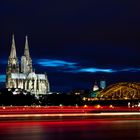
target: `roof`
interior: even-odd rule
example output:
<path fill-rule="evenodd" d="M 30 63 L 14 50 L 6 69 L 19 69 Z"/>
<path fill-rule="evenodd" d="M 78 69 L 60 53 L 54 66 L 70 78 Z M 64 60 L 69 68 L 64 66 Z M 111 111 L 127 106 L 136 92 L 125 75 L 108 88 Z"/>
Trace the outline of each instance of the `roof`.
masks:
<path fill-rule="evenodd" d="M 11 78 L 14 79 L 26 79 L 26 74 L 20 73 L 11 73 Z"/>
<path fill-rule="evenodd" d="M 46 80 L 46 75 L 44 74 L 40 74 L 30 73 L 27 75 L 23 73 L 11 73 L 11 78 L 14 79 L 33 79 L 31 78 L 36 79 L 36 78 L 42 80 Z"/>
<path fill-rule="evenodd" d="M 45 80 L 46 78 L 45 74 L 37 74 L 37 78 L 40 79 Z"/>
<path fill-rule="evenodd" d="M 34 73 L 36 72 L 32 72 L 28 74 L 28 78 L 26 79 L 37 79 L 37 74 Z"/>

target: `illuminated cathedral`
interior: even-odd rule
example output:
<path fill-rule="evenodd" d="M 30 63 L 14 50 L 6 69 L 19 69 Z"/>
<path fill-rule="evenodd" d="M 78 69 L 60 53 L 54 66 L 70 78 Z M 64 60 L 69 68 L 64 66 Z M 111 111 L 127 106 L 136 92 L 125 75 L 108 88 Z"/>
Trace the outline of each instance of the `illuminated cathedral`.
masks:
<path fill-rule="evenodd" d="M 33 72 L 32 61 L 32 60 L 30 56 L 29 49 L 28 40 L 27 36 L 26 36 L 24 52 L 23 56 L 21 57 L 21 61 L 20 65 L 16 54 L 16 48 L 14 36 L 13 34 L 12 39 L 12 43 L 10 55 L 8 59 L 8 64 L 6 72 L 6 88 L 10 89 L 13 88 L 22 89 L 27 91 L 33 94 L 38 95 L 43 94 L 47 94 L 50 90 L 49 82 L 46 74 L 36 74 L 34 70 Z"/>

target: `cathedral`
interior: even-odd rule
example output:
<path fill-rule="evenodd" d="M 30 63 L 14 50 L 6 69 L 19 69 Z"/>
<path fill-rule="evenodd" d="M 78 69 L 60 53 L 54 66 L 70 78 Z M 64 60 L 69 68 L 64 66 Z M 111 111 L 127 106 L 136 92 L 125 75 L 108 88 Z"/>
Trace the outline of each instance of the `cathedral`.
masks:
<path fill-rule="evenodd" d="M 34 70 L 33 72 L 32 61 L 32 60 L 30 56 L 29 49 L 28 40 L 27 36 L 26 36 L 24 52 L 23 56 L 21 58 L 21 63 L 20 65 L 16 54 L 16 47 L 14 38 L 14 34 L 12 37 L 12 43 L 10 55 L 8 59 L 8 64 L 6 72 L 6 88 L 16 88 L 25 90 L 31 93 L 36 95 L 47 94 L 50 90 L 48 79 L 46 74 L 36 74 Z"/>

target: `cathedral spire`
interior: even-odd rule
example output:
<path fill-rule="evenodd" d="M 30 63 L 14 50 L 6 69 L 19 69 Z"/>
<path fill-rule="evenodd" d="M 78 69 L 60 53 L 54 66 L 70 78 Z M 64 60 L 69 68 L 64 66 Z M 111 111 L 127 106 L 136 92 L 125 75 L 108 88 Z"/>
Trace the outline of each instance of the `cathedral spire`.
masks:
<path fill-rule="evenodd" d="M 29 53 L 29 47 L 28 42 L 28 38 L 26 35 L 25 45 L 24 52 L 24 56 L 21 57 L 21 72 L 25 73 L 29 73 L 33 71 L 32 68 L 32 60 Z"/>
<path fill-rule="evenodd" d="M 12 35 L 12 43 L 10 55 L 10 58 L 17 58 L 16 53 L 16 49 L 15 42 L 14 35 Z"/>
<path fill-rule="evenodd" d="M 25 56 L 28 58 L 30 58 L 29 49 L 28 41 L 28 37 L 26 36 L 25 44 L 24 55 Z"/>

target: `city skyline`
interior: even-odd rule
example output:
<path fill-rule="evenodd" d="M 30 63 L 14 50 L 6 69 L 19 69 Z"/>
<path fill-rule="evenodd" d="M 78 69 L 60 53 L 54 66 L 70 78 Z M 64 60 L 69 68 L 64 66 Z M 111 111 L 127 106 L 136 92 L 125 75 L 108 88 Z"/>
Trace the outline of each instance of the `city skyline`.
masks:
<path fill-rule="evenodd" d="M 6 1 L 0 2 L 0 8 L 1 10 L 0 15 L 1 19 L 0 28 L 1 31 L 0 36 L 0 49 L 1 47 L 0 56 L 0 83 L 4 82 L 6 72 L 6 68 L 11 46 L 12 35 L 14 33 L 18 57 L 21 56 L 24 48 L 24 43 L 25 35 L 28 35 L 31 56 L 33 60 L 33 64 L 37 73 L 43 72 L 47 72 L 52 92 L 53 91 L 70 91 L 74 89 L 92 89 L 94 82 L 99 81 L 103 78 L 107 81 L 107 85 L 118 82 L 126 81 L 130 81 L 140 82 L 140 40 L 140 10 L 138 6 L 140 2 L 125 2 L 119 1 L 115 2 L 109 1 L 83 1 L 72 1 L 68 2 L 60 1 L 52 1 L 54 2 L 40 0 L 40 2 L 29 1 L 26 4 L 24 1 L 4 2 Z"/>

